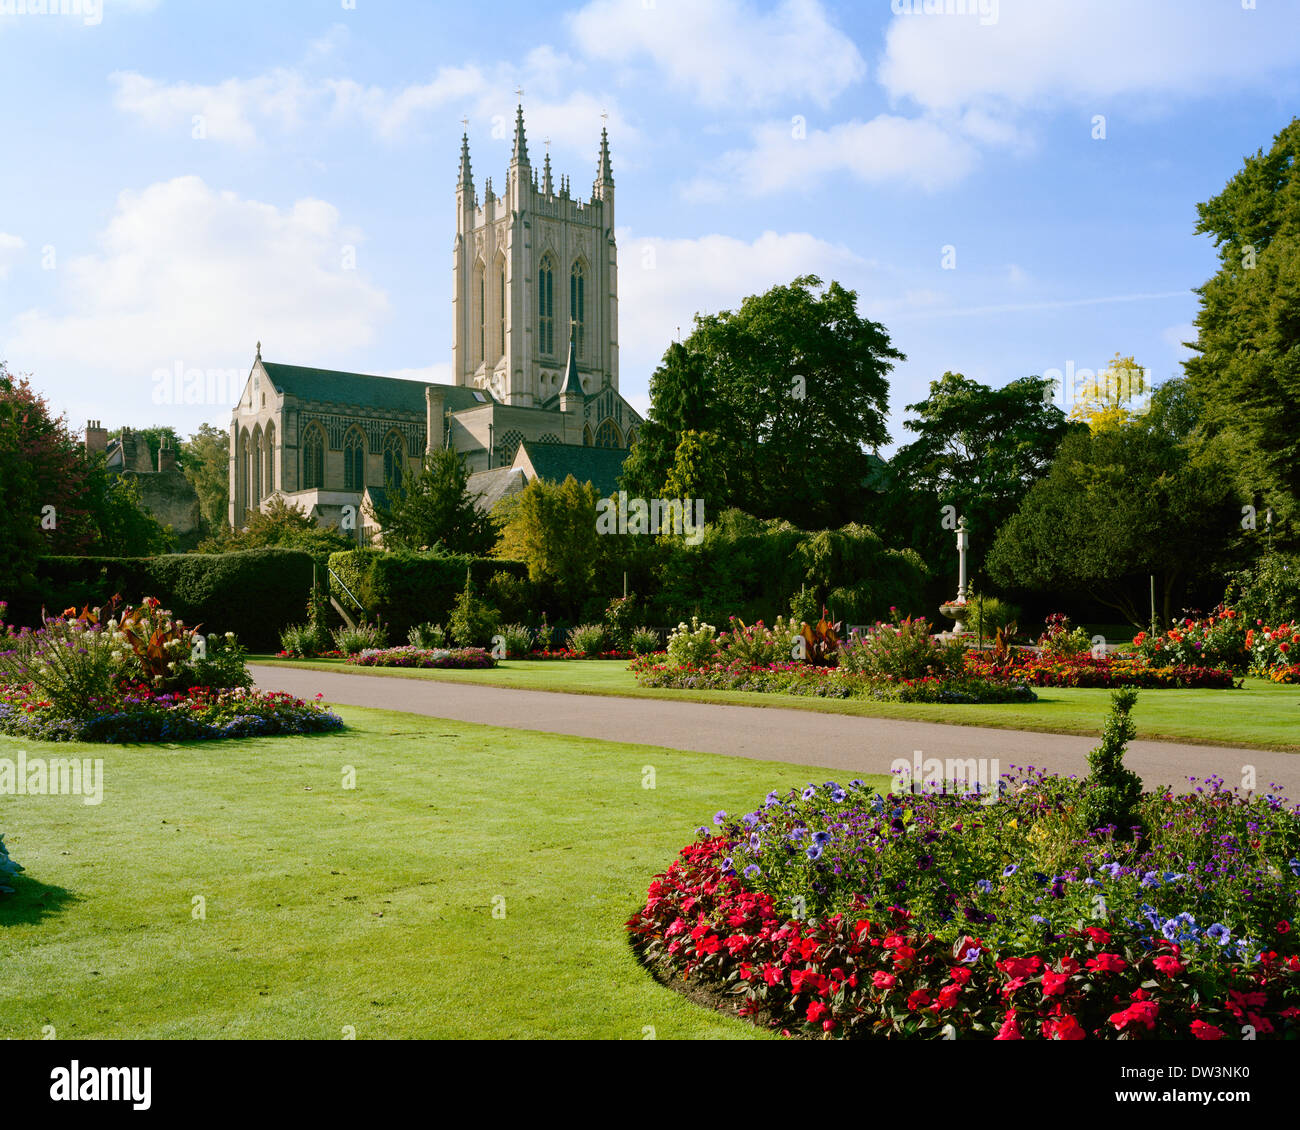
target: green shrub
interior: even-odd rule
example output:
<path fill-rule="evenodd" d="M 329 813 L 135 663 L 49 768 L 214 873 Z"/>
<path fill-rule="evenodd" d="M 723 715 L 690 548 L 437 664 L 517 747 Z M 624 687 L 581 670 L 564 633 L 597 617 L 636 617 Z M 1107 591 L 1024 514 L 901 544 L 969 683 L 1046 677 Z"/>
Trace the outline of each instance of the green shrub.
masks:
<path fill-rule="evenodd" d="M 666 651 L 671 662 L 677 666 L 702 667 L 715 662 L 719 654 L 719 647 L 714 626 L 700 621 L 694 616 L 689 628 L 683 621 L 667 640 Z"/>
<path fill-rule="evenodd" d="M 769 628 L 760 621 L 750 627 L 732 616 L 730 631 L 720 634 L 717 641 L 720 662 L 744 664 L 750 666 L 767 666 L 774 663 L 791 661 L 795 654 L 794 642 L 799 633 L 799 626 L 778 616 L 774 625 Z"/>
<path fill-rule="evenodd" d="M 843 643 L 839 652 L 839 665 L 846 670 L 876 678 L 899 680 L 923 678 L 928 675 L 940 676 L 963 669 L 964 647 L 955 641 L 944 645 L 932 635 L 928 622 L 923 618 L 899 618 L 896 612 L 893 623 L 881 622 L 865 634 L 854 633 Z"/>
<path fill-rule="evenodd" d="M 964 621 L 967 630 L 990 639 L 994 638 L 997 631 L 1019 621 L 1022 609 L 995 597 L 970 595 L 968 599 L 968 606 Z"/>
<path fill-rule="evenodd" d="M 351 656 L 368 648 L 385 648 L 388 642 L 388 628 L 380 623 L 369 623 L 363 620 L 354 627 L 344 626 L 334 631 L 333 638 L 336 649 L 345 656 Z"/>
<path fill-rule="evenodd" d="M 480 647 L 491 648 L 492 638 L 496 634 L 500 618 L 499 611 L 474 595 L 472 584 L 468 582 L 455 600 L 448 621 L 448 634 L 456 646 L 462 648 Z"/>
<path fill-rule="evenodd" d="M 56 609 L 106 606 L 115 594 L 127 605 L 138 606 L 147 596 L 155 597 L 178 618 L 207 634 L 233 631 L 248 648 L 264 652 L 276 649 L 281 629 L 291 622 L 308 597 L 312 579 L 312 557 L 304 551 L 280 549 L 261 549 L 218 554 L 171 554 L 152 557 L 46 557 L 38 560 L 36 589 L 13 596 L 12 620 L 35 628 L 39 621 L 41 607 Z"/>
<path fill-rule="evenodd" d="M 293 658 L 310 658 L 320 653 L 316 645 L 316 631 L 310 624 L 287 625 L 280 633 L 280 649 Z"/>
<path fill-rule="evenodd" d="M 533 633 L 527 626 L 517 623 L 501 625 L 497 633 L 503 640 L 505 651 L 505 657 L 514 659 L 527 658 L 533 647 Z"/>
<path fill-rule="evenodd" d="M 1261 619 L 1265 625 L 1300 622 L 1300 554 L 1266 553 L 1253 567 L 1234 575 L 1228 587 L 1224 603 L 1235 610 L 1250 624 Z"/>
<path fill-rule="evenodd" d="M 42 627 L 18 640 L 13 650 L 0 653 L 0 682 L 15 685 L 31 683 L 40 698 L 48 700 L 56 711 L 74 719 L 92 715 L 99 710 L 98 700 L 107 698 L 127 656 L 111 630 L 101 630 L 94 618 L 53 616 L 48 618 Z"/>
<path fill-rule="evenodd" d="M 408 632 L 408 641 L 412 646 L 423 649 L 441 649 L 447 647 L 447 631 L 440 625 L 426 622 L 421 624 L 414 625 Z"/>
<path fill-rule="evenodd" d="M 1112 693 L 1112 708 L 1105 724 L 1101 744 L 1088 754 L 1090 771 L 1084 782 L 1083 797 L 1076 813 L 1081 830 L 1089 832 L 1114 826 L 1117 839 L 1129 840 L 1140 825 L 1138 809 L 1142 799 L 1142 783 L 1137 774 L 1124 767 L 1123 758 L 1127 744 L 1135 736 L 1136 728 L 1130 714 L 1138 695 L 1136 689 L 1126 688 Z"/>
<path fill-rule="evenodd" d="M 790 619 L 795 626 L 804 623 L 813 624 L 817 623 L 821 616 L 822 606 L 815 593 L 802 586 L 799 591 L 795 593 L 790 602 Z"/>
<path fill-rule="evenodd" d="M 660 636 L 658 631 L 645 626 L 634 628 L 629 637 L 629 648 L 635 655 L 639 656 L 651 654 L 659 650 L 660 644 Z"/>
<path fill-rule="evenodd" d="M 609 602 L 604 611 L 603 624 L 608 645 L 612 650 L 629 650 L 630 638 L 638 611 L 637 597 L 631 595 L 615 598 Z"/>
<path fill-rule="evenodd" d="M 599 656 L 606 648 L 606 633 L 602 624 L 584 624 L 576 627 L 571 631 L 568 637 L 568 647 L 572 652 L 581 657 Z"/>
<path fill-rule="evenodd" d="M 189 661 L 185 664 L 186 676 L 184 681 L 187 686 L 201 686 L 226 689 L 239 687 L 246 688 L 253 686 L 252 676 L 247 666 L 247 654 L 234 633 L 230 632 L 220 637 L 206 636 L 200 646 L 196 641 Z"/>

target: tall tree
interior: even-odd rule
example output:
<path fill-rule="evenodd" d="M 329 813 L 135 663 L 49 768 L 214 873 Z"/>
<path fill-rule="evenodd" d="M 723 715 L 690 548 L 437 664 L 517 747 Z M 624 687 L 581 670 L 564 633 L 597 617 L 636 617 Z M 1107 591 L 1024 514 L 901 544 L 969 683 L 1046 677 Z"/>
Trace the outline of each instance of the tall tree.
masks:
<path fill-rule="evenodd" d="M 229 432 L 205 423 L 180 448 L 180 466 L 198 497 L 205 530 L 210 536 L 228 525 L 229 475 Z"/>
<path fill-rule="evenodd" d="M 1147 371 L 1138 365 L 1134 356 L 1121 357 L 1118 350 L 1109 365 L 1078 391 L 1069 418 L 1086 424 L 1094 432 L 1131 422 L 1137 414 L 1134 404 L 1151 391 Z"/>
<path fill-rule="evenodd" d="M 602 549 L 597 531 L 597 490 L 591 483 L 579 484 L 571 474 L 561 484 L 533 478 L 522 491 L 499 502 L 492 515 L 502 534 L 496 552 L 500 557 L 527 562 L 531 581 L 545 585 L 572 611 L 580 607 L 591 591 Z"/>
<path fill-rule="evenodd" d="M 692 335 L 666 356 L 649 418 L 663 431 L 653 429 L 645 457 L 634 454 L 627 486 L 638 493 L 651 494 L 661 489 L 687 431 L 713 431 L 722 440 L 723 497 L 704 499 L 711 513 L 734 505 L 760 517 L 782 517 L 806 529 L 842 524 L 859 516 L 868 494 L 867 482 L 874 468 L 869 451 L 889 441 L 885 423 L 889 370 L 903 355 L 893 348 L 884 327 L 858 315 L 856 292 L 809 275 L 744 300 L 739 310 L 696 316 Z"/>
<path fill-rule="evenodd" d="M 1256 504 L 1272 506 L 1294 533 L 1297 525 L 1300 484 L 1300 118 L 1295 118 L 1277 135 L 1269 152 L 1257 151 L 1217 196 L 1198 206 L 1197 232 L 1212 236 L 1219 252 L 1220 268 L 1198 291 L 1202 305 L 1197 317 L 1196 355 L 1184 364 L 1191 389 L 1202 404 L 1209 431 L 1234 433 L 1242 439 L 1243 458 L 1229 470 Z"/>
<path fill-rule="evenodd" d="M 1166 622 L 1190 600 L 1215 602 L 1222 591 L 1223 570 L 1234 552 L 1240 507 L 1232 485 L 1220 474 L 1225 452 L 1215 440 L 1194 449 L 1140 420 L 1094 433 L 1083 431 L 1066 436 L 1046 477 L 1033 486 L 1016 512 L 1000 531 L 986 561 L 990 575 L 1000 584 L 1065 594 L 1084 590 L 1140 627 L 1148 620 L 1148 575 L 1156 576 L 1159 609 Z"/>
<path fill-rule="evenodd" d="M 1051 381 L 1035 376 L 1021 378 L 995 389 L 957 373 L 947 372 L 939 380 L 931 382 L 927 399 L 906 407 L 914 416 L 903 425 L 918 438 L 900 448 L 889 462 L 889 483 L 872 517 L 893 543 L 915 547 L 929 563 L 951 560 L 952 526 L 942 521 L 944 506 L 967 518 L 974 535 L 972 572 L 997 531 L 1013 513 L 1034 483 L 1044 476 L 1064 436 L 1083 427 L 1069 422 L 1049 398 Z"/>
<path fill-rule="evenodd" d="M 418 470 L 406 467 L 400 485 L 389 485 L 387 503 L 376 506 L 374 516 L 382 527 L 385 547 L 413 550 L 436 547 L 450 553 L 484 555 L 492 548 L 495 538 L 493 526 L 488 517 L 478 511 L 468 488 L 468 472 L 462 456 L 452 449 L 440 449 L 426 455 Z"/>

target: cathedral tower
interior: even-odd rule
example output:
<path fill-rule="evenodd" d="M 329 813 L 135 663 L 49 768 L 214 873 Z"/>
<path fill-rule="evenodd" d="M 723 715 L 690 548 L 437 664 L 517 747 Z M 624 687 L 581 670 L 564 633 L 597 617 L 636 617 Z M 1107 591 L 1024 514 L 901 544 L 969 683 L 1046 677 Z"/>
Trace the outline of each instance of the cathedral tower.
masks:
<path fill-rule="evenodd" d="M 578 378 L 586 395 L 596 394 L 604 387 L 618 388 L 617 303 L 617 255 L 614 231 L 614 187 L 606 129 L 602 129 L 595 181 L 590 199 L 574 198 L 564 176 L 556 192 L 547 153 L 540 182 L 529 158 L 521 105 L 517 110 L 511 158 L 502 195 L 495 194 L 488 177 L 481 201 L 475 192 L 467 135 L 463 136 L 457 189 L 457 227 L 453 258 L 453 378 L 456 385 L 488 389 L 499 402 L 524 407 L 551 407 L 565 382 L 571 339 Z"/>

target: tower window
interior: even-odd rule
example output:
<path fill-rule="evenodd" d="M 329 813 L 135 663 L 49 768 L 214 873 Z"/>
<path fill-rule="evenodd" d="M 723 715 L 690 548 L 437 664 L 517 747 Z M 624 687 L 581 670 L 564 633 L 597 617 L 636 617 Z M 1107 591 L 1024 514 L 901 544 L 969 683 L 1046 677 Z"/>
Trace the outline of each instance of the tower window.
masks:
<path fill-rule="evenodd" d="M 498 356 L 504 356 L 506 351 L 506 305 L 507 301 L 506 280 L 506 269 L 503 261 L 500 266 L 498 275 L 499 287 L 499 333 Z"/>
<path fill-rule="evenodd" d="M 571 287 L 570 302 L 571 316 L 575 323 L 574 329 L 577 355 L 581 359 L 585 354 L 585 288 L 584 269 L 581 262 L 576 262 L 571 273 Z"/>
<path fill-rule="evenodd" d="M 553 287 L 553 262 L 548 254 L 543 258 L 539 271 L 538 287 L 539 335 L 538 349 L 541 354 L 548 356 L 554 356 L 554 310 Z"/>

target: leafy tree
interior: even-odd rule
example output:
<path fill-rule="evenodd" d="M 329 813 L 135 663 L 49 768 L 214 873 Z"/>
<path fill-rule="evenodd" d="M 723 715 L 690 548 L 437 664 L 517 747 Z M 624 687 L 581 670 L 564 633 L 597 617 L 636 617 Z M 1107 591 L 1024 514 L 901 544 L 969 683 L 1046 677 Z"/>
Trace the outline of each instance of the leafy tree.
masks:
<path fill-rule="evenodd" d="M 334 529 L 320 526 L 305 509 L 276 494 L 264 509 L 248 511 L 244 527 L 234 530 L 224 525 L 197 546 L 200 552 L 217 553 L 239 550 L 276 547 L 301 549 L 320 559 L 331 553 L 356 548 L 355 541 Z"/>
<path fill-rule="evenodd" d="M 179 465 L 198 496 L 204 528 L 211 535 L 228 525 L 229 480 L 229 432 L 205 423 L 179 449 Z"/>
<path fill-rule="evenodd" d="M 1095 433 L 1077 432 L 1064 439 L 1047 476 L 1032 487 L 1017 511 L 999 532 L 987 559 L 988 572 L 1001 584 L 1047 591 L 1084 590 L 1140 627 L 1146 621 L 1148 574 L 1155 574 L 1165 622 L 1191 593 L 1202 597 L 1221 583 L 1222 568 L 1230 558 L 1240 510 L 1234 490 L 1221 474 L 1224 446 L 1216 441 L 1194 447 L 1181 444 L 1142 421 Z"/>
<path fill-rule="evenodd" d="M 725 497 L 727 474 L 725 453 L 726 441 L 718 433 L 692 430 L 684 432 L 674 454 L 673 461 L 662 487 L 663 495 L 671 498 L 706 499 Z"/>
<path fill-rule="evenodd" d="M 647 498 L 657 495 L 665 483 L 676 459 L 676 452 L 684 436 L 691 432 L 711 432 L 715 421 L 715 394 L 712 384 L 712 372 L 705 366 L 703 354 L 689 351 L 686 345 L 675 342 L 670 345 L 650 382 L 651 408 L 623 468 L 623 484 L 630 494 Z"/>
<path fill-rule="evenodd" d="M 1242 439 L 1240 460 L 1230 468 L 1247 497 L 1274 507 L 1281 525 L 1294 529 L 1300 473 L 1300 118 L 1295 118 L 1277 135 L 1269 152 L 1257 151 L 1217 196 L 1198 206 L 1197 232 L 1210 235 L 1218 248 L 1220 268 L 1198 291 L 1201 298 L 1195 356 L 1184 364 L 1191 390 L 1201 402 L 1210 433 L 1234 433 Z"/>
<path fill-rule="evenodd" d="M 167 552 L 173 548 L 174 540 L 169 527 L 164 527 L 142 504 L 139 484 L 133 478 L 108 476 L 97 462 L 92 476 L 101 501 L 94 507 L 99 534 L 93 549 L 97 553 L 112 556 L 148 556 Z"/>
<path fill-rule="evenodd" d="M 17 384 L 0 361 L 0 577 L 6 586 L 13 585 L 26 588 L 31 583 L 34 563 L 42 548 L 42 540 L 39 522 L 39 486 L 35 469 L 24 456 L 23 418 L 28 406 L 17 392 Z M 11 595 L 6 590 L 0 597 Z"/>
<path fill-rule="evenodd" d="M 696 316 L 692 335 L 666 355 L 652 392 L 649 435 L 644 454 L 635 454 L 624 480 L 631 492 L 651 496 L 662 488 L 683 437 L 691 430 L 719 435 L 720 497 L 705 498 L 711 513 L 734 505 L 761 517 L 782 517 L 806 528 L 841 524 L 860 515 L 873 465 L 868 450 L 888 441 L 885 419 L 889 371 L 902 354 L 893 348 L 884 327 L 858 316 L 856 292 L 809 275 L 745 299 L 738 311 Z"/>
<path fill-rule="evenodd" d="M 1132 421 L 1138 413 L 1132 406 L 1141 397 L 1151 391 L 1146 370 L 1138 365 L 1133 356 L 1121 357 L 1118 351 L 1106 369 L 1099 373 L 1079 391 L 1069 419 L 1087 424 L 1093 432 L 1119 426 Z"/>
<path fill-rule="evenodd" d="M 599 495 L 592 483 L 581 484 L 570 474 L 563 483 L 552 483 L 535 477 L 520 493 L 502 500 L 494 510 L 493 519 L 499 524 L 501 535 L 496 551 L 501 557 L 527 563 L 531 582 L 545 584 L 570 611 L 578 609 L 592 591 L 603 540 L 596 530 L 596 508 Z"/>
<path fill-rule="evenodd" d="M 440 449 L 426 455 L 418 471 L 407 466 L 400 485 L 390 486 L 388 503 L 375 506 L 374 516 L 382 528 L 385 547 L 413 550 L 437 547 L 447 552 L 481 556 L 489 552 L 495 539 L 491 520 L 478 511 L 468 488 L 469 473 L 460 454 L 451 449 Z"/>
<path fill-rule="evenodd" d="M 930 385 L 928 398 L 906 408 L 916 416 L 903 424 L 918 437 L 900 448 L 889 462 L 886 492 L 872 510 L 875 525 L 898 543 L 916 548 L 928 562 L 952 559 L 953 532 L 941 523 L 941 507 L 952 505 L 974 531 L 971 566 L 973 572 L 996 532 L 1011 515 L 1034 483 L 1043 477 L 1064 436 L 1082 428 L 1069 422 L 1049 398 L 1050 381 L 1032 375 L 995 389 L 957 373 L 948 372 Z"/>

